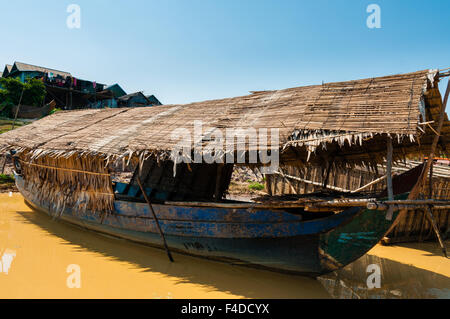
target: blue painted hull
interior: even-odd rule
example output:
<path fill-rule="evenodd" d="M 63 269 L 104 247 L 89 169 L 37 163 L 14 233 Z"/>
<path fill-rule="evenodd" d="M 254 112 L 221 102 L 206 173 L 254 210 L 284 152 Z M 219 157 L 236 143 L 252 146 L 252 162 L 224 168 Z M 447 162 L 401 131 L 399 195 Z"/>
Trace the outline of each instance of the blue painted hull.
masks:
<path fill-rule="evenodd" d="M 350 224 L 366 209 L 362 208 L 351 208 L 342 213 L 330 217 L 309 221 L 302 221 L 301 217 L 283 211 L 215 208 L 182 207 L 165 205 L 153 205 L 169 247 L 172 251 L 244 265 L 316 276 L 333 271 L 343 266 L 360 257 L 377 244 L 387 230 L 381 232 L 363 247 L 357 247 L 350 260 L 346 259 L 344 264 L 327 253 L 328 241 L 337 230 Z M 16 183 L 21 193 L 33 208 L 71 223 L 102 233 L 161 248 L 161 239 L 151 213 L 147 204 L 121 201 L 116 201 L 114 213 L 105 217 L 91 212 L 80 212 L 66 206 L 62 212 L 50 202 L 41 201 L 25 187 L 22 178 L 17 176 Z M 338 236 L 337 240 L 346 239 Z M 342 244 L 349 245 L 348 241 Z"/>

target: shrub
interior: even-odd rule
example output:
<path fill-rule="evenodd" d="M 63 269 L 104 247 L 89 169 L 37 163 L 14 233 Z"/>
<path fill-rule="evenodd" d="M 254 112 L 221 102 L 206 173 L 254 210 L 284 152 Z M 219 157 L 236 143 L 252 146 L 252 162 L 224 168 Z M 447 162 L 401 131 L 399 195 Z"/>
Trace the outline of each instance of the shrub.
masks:
<path fill-rule="evenodd" d="M 252 190 L 259 191 L 264 190 L 265 186 L 257 182 L 256 182 L 249 184 L 249 189 Z"/>
<path fill-rule="evenodd" d="M 14 183 L 15 181 L 14 177 L 9 175 L 1 174 L 0 175 L 0 184 Z"/>

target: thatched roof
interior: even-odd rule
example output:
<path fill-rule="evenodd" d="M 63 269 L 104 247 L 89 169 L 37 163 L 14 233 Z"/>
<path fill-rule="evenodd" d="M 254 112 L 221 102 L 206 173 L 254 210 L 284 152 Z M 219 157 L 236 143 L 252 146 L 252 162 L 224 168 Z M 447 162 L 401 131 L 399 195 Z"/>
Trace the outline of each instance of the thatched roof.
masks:
<path fill-rule="evenodd" d="M 212 131 L 207 128 L 228 129 L 269 129 L 268 146 L 282 149 L 282 161 L 298 159 L 304 163 L 308 160 L 319 162 L 330 160 L 346 163 L 374 163 L 382 161 L 385 154 L 387 134 L 395 138 L 395 158 L 401 158 L 408 154 L 425 150 L 431 143 L 434 132 L 426 125 L 420 125 L 421 122 L 438 121 L 437 115 L 442 107 L 442 100 L 437 85 L 439 72 L 426 70 L 413 73 L 374 78 L 273 91 L 257 92 L 247 96 L 180 105 L 170 105 L 148 108 L 133 108 L 60 112 L 29 125 L 0 136 L 0 149 L 14 148 L 20 150 L 31 150 L 37 154 L 60 155 L 85 154 L 118 157 L 131 156 L 168 156 L 179 140 L 172 138 L 171 133 L 178 128 L 186 128 L 194 138 L 193 126 L 195 121 L 202 121 L 204 134 L 200 140 L 205 146 L 210 140 Z M 279 129 L 280 141 L 275 145 L 271 145 L 270 132 L 274 127 Z M 253 143 L 246 150 L 266 150 L 263 146 Z M 443 134 L 450 138 L 450 126 L 447 118 Z"/>

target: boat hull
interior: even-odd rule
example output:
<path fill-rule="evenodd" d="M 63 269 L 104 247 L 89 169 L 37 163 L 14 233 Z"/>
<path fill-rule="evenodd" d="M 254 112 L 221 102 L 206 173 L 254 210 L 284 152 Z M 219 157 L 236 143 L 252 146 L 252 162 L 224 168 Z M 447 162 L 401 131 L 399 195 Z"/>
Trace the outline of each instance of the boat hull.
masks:
<path fill-rule="evenodd" d="M 230 263 L 304 275 L 317 276 L 339 269 L 361 257 L 381 240 L 397 218 L 398 212 L 394 212 L 394 218 L 390 221 L 386 220 L 386 212 L 377 211 L 373 212 L 361 207 L 351 208 L 341 213 L 325 218 L 303 222 L 299 216 L 280 211 L 253 211 L 246 209 L 239 209 L 180 207 L 164 205 L 153 205 L 170 250 L 181 253 L 223 261 Z M 28 190 L 21 176 L 16 176 L 16 182 L 19 190 L 33 208 L 70 223 L 101 233 L 157 247 L 162 247 L 161 239 L 148 206 L 143 203 L 116 201 L 114 213 L 104 216 L 90 212 L 80 212 L 68 207 L 58 210 L 52 203 L 39 200 L 37 196 Z"/>

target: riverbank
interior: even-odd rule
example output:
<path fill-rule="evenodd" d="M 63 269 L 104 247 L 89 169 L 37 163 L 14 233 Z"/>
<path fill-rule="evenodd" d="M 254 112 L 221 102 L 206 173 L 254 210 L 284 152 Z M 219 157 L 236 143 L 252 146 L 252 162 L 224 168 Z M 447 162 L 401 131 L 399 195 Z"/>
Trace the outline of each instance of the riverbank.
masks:
<path fill-rule="evenodd" d="M 0 117 L 0 134 L 5 133 L 9 131 L 13 128 L 13 125 L 16 128 L 26 125 L 34 121 L 32 120 L 17 119 L 15 122 L 14 119 L 13 119 L 2 117 Z"/>
<path fill-rule="evenodd" d="M 3 193 L 16 192 L 18 191 L 16 187 L 14 178 L 12 175 L 6 174 L 0 174 L 0 194 Z"/>

